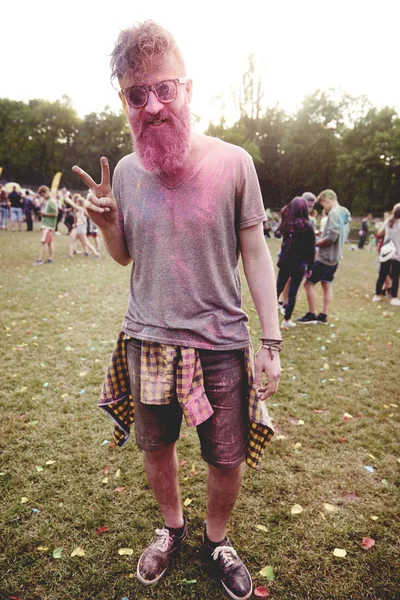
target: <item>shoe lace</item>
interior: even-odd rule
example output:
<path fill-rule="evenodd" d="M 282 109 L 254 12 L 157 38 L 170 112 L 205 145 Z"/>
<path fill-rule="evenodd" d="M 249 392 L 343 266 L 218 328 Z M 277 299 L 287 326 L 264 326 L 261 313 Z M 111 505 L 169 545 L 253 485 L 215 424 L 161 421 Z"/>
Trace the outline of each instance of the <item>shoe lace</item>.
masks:
<path fill-rule="evenodd" d="M 166 528 L 162 528 L 164 529 L 157 529 L 155 530 L 158 537 L 158 538 L 155 542 L 155 548 L 161 552 L 165 552 L 169 549 L 168 548 L 170 537 L 170 533 L 168 529 Z"/>
<path fill-rule="evenodd" d="M 215 561 L 220 557 L 224 568 L 231 566 L 234 562 L 234 558 L 238 556 L 236 552 L 231 546 L 217 546 L 213 552 L 212 551 L 212 556 Z"/>

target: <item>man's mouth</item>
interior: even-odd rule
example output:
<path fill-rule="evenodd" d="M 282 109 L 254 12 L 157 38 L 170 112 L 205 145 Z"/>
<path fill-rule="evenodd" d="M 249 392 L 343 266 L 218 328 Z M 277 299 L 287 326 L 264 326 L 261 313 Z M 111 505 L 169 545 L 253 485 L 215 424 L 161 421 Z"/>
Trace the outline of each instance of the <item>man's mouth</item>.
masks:
<path fill-rule="evenodd" d="M 150 125 L 155 126 L 159 126 L 166 122 L 167 119 L 158 119 L 160 120 L 149 121 L 147 122 L 149 126 Z"/>

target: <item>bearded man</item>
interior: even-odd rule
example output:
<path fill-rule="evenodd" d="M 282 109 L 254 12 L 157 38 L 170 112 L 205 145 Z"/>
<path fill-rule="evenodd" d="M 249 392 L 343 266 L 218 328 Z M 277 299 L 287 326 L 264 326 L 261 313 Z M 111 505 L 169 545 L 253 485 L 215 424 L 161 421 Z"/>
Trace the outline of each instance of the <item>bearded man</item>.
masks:
<path fill-rule="evenodd" d="M 121 265 L 132 264 L 129 303 L 99 403 L 116 421 L 115 440 L 120 446 L 126 442 L 134 416 L 136 444 L 143 453 L 145 471 L 164 520 L 164 528 L 156 530 L 157 537 L 138 559 L 137 578 L 146 586 L 161 580 L 173 555 L 179 551 L 189 531 L 180 496 L 176 444 L 183 414 L 188 425 L 197 427 L 203 459 L 208 463 L 208 498 L 204 545 L 227 593 L 234 599 L 250 598 L 253 589 L 250 574 L 226 535 L 226 527 L 241 486 L 243 461 L 257 468 L 267 441 L 274 435 L 264 401 L 277 391 L 280 374 L 279 352 L 281 348 L 272 262 L 263 235 L 264 207 L 252 159 L 243 149 L 191 130 L 190 104 L 193 89 L 180 50 L 171 34 L 151 20 L 121 32 L 112 55 L 112 75 L 119 80 L 122 105 L 131 127 L 135 151 L 117 163 L 111 190 L 108 159 L 101 157 L 102 178 L 99 184 L 77 166 L 72 169 L 91 190 L 86 201 L 87 212 L 101 230 L 108 252 Z M 251 348 L 246 315 L 242 308 L 238 263 L 239 255 L 259 318 L 262 335 L 253 378 Z M 263 372 L 267 378 L 266 387 L 260 388 Z"/>

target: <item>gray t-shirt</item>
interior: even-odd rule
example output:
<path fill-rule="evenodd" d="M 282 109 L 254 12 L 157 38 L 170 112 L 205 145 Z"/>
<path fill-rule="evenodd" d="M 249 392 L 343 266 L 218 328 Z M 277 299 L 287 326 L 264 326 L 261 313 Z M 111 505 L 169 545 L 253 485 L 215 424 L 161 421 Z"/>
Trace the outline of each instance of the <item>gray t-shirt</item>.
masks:
<path fill-rule="evenodd" d="M 250 155 L 241 148 L 214 138 L 209 138 L 209 146 L 201 160 L 183 182 L 173 187 L 166 185 L 153 173 L 145 172 L 135 154 L 126 155 L 118 164 L 113 175 L 113 190 L 118 206 L 120 224 L 125 236 L 129 253 L 133 260 L 128 307 L 122 327 L 124 332 L 139 339 L 167 344 L 218 350 L 243 348 L 249 344 L 249 334 L 246 326 L 247 316 L 241 306 L 241 286 L 238 266 L 239 254 L 238 230 L 261 223 L 266 219 L 257 175 Z"/>
<path fill-rule="evenodd" d="M 347 239 L 349 232 L 351 217 L 350 213 L 347 208 L 339 205 L 329 212 L 325 227 L 324 227 L 322 239 L 327 240 L 329 244 L 319 248 L 317 260 L 322 263 L 331 266 L 337 265 L 341 258 L 344 244 Z"/>

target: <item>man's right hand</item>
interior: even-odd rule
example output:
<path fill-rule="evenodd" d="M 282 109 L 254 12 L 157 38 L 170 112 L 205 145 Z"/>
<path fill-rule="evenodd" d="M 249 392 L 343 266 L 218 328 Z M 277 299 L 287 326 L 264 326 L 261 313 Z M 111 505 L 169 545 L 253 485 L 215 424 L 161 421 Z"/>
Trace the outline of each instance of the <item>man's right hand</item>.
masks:
<path fill-rule="evenodd" d="M 100 184 L 96 184 L 94 180 L 83 170 L 79 166 L 74 166 L 72 170 L 83 182 L 89 189 L 90 191 L 85 201 L 85 208 L 93 221 L 101 230 L 117 224 L 118 217 L 118 213 L 116 201 L 112 193 L 110 182 L 110 173 L 108 161 L 106 157 L 102 157 L 100 161 L 101 163 L 101 180 Z"/>

